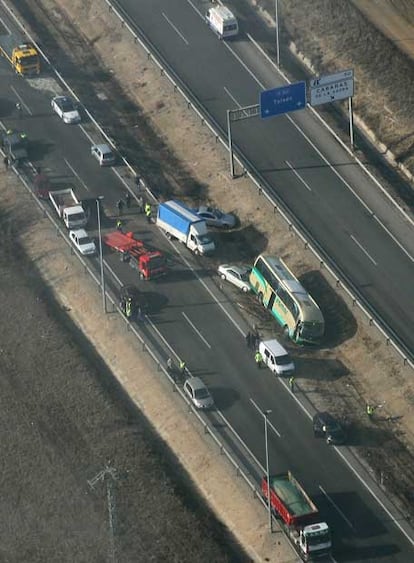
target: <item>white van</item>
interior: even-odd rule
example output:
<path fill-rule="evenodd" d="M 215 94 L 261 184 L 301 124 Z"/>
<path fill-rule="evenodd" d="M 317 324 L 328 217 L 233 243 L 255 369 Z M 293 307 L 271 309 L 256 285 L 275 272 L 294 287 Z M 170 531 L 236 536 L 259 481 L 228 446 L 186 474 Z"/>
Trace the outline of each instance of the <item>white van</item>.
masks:
<path fill-rule="evenodd" d="M 262 357 L 263 363 L 274 373 L 278 375 L 290 375 L 294 373 L 295 369 L 294 363 L 288 353 L 280 343 L 275 339 L 270 340 L 261 341 L 259 345 L 259 351 Z"/>
<path fill-rule="evenodd" d="M 226 6 L 217 6 L 209 9 L 206 14 L 206 19 L 208 24 L 214 32 L 218 35 L 220 39 L 237 35 L 239 30 L 237 18 L 233 14 Z"/>

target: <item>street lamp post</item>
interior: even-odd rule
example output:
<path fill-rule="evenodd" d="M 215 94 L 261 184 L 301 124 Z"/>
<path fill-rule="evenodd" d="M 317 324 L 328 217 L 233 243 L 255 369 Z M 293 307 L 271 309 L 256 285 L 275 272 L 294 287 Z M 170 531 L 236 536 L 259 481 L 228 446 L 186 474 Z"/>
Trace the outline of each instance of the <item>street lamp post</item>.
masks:
<path fill-rule="evenodd" d="M 276 41 L 276 58 L 278 68 L 280 65 L 280 54 L 279 35 L 279 21 L 278 12 L 279 14 L 278 5 L 278 0 L 275 0 L 275 21 Z"/>
<path fill-rule="evenodd" d="M 101 201 L 103 200 L 103 196 L 99 196 L 96 200 L 97 209 L 98 229 L 99 246 L 100 266 L 100 281 L 102 296 L 104 313 L 108 312 L 107 311 L 106 306 L 106 298 L 105 283 L 103 261 L 102 243 L 101 230 L 101 222 L 100 209 Z"/>
<path fill-rule="evenodd" d="M 270 410 L 266 410 L 262 412 L 263 418 L 264 416 L 265 440 L 266 464 L 267 487 L 268 495 L 267 494 L 268 508 L 268 516 L 269 530 L 271 534 L 273 530 L 272 527 L 271 497 L 270 490 L 270 484 L 269 461 L 268 438 L 268 415 L 270 415 L 272 411 Z"/>

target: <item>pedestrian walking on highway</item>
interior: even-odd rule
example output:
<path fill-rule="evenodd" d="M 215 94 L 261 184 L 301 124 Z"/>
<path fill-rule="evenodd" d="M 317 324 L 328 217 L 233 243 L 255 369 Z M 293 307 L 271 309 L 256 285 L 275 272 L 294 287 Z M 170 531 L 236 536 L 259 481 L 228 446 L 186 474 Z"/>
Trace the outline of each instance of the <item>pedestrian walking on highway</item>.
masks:
<path fill-rule="evenodd" d="M 131 196 L 129 192 L 126 192 L 125 196 L 125 200 L 127 209 L 129 209 L 131 205 Z"/>
<path fill-rule="evenodd" d="M 116 229 L 120 232 L 122 233 L 123 231 L 123 224 L 121 219 L 118 219 L 116 223 Z"/>
<path fill-rule="evenodd" d="M 262 365 L 262 357 L 261 353 L 257 350 L 255 354 L 255 361 L 258 369 L 260 369 Z"/>
<path fill-rule="evenodd" d="M 10 162 L 9 163 L 9 159 L 8 156 L 5 156 L 3 160 L 4 166 L 6 170 L 8 170 Z"/>
<path fill-rule="evenodd" d="M 18 118 L 20 119 L 22 112 L 22 107 L 20 103 L 18 101 L 15 105 Z"/>
<path fill-rule="evenodd" d="M 289 379 L 289 386 L 292 393 L 296 392 L 295 391 L 295 380 L 294 376 L 291 376 Z"/>
<path fill-rule="evenodd" d="M 185 361 L 181 360 L 180 360 L 179 364 L 179 368 L 181 375 L 184 375 L 186 367 L 186 365 Z"/>
<path fill-rule="evenodd" d="M 119 199 L 117 203 L 118 215 L 121 216 L 123 211 L 124 204 L 122 200 L 123 199 Z"/>
<path fill-rule="evenodd" d="M 245 337 L 247 347 L 250 349 L 252 348 L 253 340 L 253 336 L 251 332 L 249 330 Z"/>
<path fill-rule="evenodd" d="M 143 198 L 140 194 L 137 198 L 137 202 L 138 210 L 139 213 L 143 213 L 144 207 L 144 203 Z"/>

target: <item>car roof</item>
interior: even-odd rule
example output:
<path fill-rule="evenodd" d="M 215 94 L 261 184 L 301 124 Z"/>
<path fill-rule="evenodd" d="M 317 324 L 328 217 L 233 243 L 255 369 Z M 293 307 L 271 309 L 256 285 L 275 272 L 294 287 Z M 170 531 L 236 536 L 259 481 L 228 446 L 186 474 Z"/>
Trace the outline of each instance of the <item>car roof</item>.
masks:
<path fill-rule="evenodd" d="M 81 237 L 88 236 L 88 234 L 85 229 L 77 229 L 75 230 L 71 230 L 71 233 L 74 233 L 76 236 Z"/>
<path fill-rule="evenodd" d="M 68 101 L 73 102 L 73 99 L 69 96 L 65 95 L 61 95 L 63 96 L 57 96 L 53 99 L 55 100 L 64 101 Z"/>
<path fill-rule="evenodd" d="M 227 269 L 231 269 L 241 274 L 251 270 L 251 267 L 247 266 L 239 265 L 226 264 L 222 264 L 218 266 Z"/>
<path fill-rule="evenodd" d="M 191 386 L 193 390 L 200 389 L 206 389 L 206 385 L 203 382 L 199 377 L 191 377 L 186 380 L 186 383 L 190 385 Z"/>
<path fill-rule="evenodd" d="M 97 144 L 92 146 L 92 148 L 94 148 L 98 149 L 103 153 L 112 153 L 112 149 L 110 148 L 108 144 Z"/>
<path fill-rule="evenodd" d="M 330 422 L 334 423 L 338 423 L 337 419 L 332 415 L 329 413 L 325 411 L 321 412 L 319 412 L 315 414 L 314 419 L 318 419 L 322 421 L 323 422 L 330 423 Z"/>
<path fill-rule="evenodd" d="M 284 347 L 275 339 L 268 339 L 270 340 L 265 340 L 260 343 L 261 344 L 262 344 L 266 347 L 276 356 L 280 356 L 287 355 L 288 353 Z"/>

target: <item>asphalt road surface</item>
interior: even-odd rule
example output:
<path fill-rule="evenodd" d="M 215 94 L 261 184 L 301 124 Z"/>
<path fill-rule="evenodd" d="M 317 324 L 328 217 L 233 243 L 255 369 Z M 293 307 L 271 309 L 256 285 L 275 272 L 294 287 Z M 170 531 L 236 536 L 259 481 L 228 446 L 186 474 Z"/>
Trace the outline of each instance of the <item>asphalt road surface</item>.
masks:
<path fill-rule="evenodd" d="M 290 469 L 304 486 L 320 508 L 322 518 L 327 520 L 334 532 L 335 558 L 341 561 L 358 561 L 377 560 L 405 562 L 412 558 L 412 546 L 396 526 L 392 519 L 343 461 L 335 449 L 313 439 L 310 421 L 284 383 L 266 371 L 257 369 L 243 337 L 246 327 L 229 301 L 217 288 L 207 274 L 208 261 L 196 260 L 177 243 L 170 244 L 154 225 L 148 226 L 141 215 L 130 222 L 140 237 L 171 253 L 171 274 L 160 282 L 149 282 L 142 288 L 155 295 L 162 306 L 140 330 L 160 348 L 160 341 L 152 325 L 159 331 L 178 355 L 186 360 L 189 370 L 203 379 L 213 391 L 218 410 L 206 415 L 228 442 L 232 444 L 255 478 L 259 479 L 261 471 L 253 461 L 253 456 L 264 466 L 263 419 L 251 400 L 261 409 L 271 409 L 270 456 L 271 471 L 278 472 Z M 106 210 L 115 211 L 115 203 L 126 191 L 120 179 L 119 170 L 101 169 L 90 155 L 90 144 L 101 136 L 90 126 L 66 126 L 50 110 L 50 99 L 57 87 L 53 79 L 46 75 L 28 81 L 15 77 L 5 62 L 0 61 L 0 96 L 6 109 L 3 126 L 24 128 L 31 142 L 31 157 L 35 165 L 40 165 L 55 183 L 75 185 L 80 197 L 104 196 Z M 301 172 L 312 187 L 310 192 L 288 172 L 283 172 L 286 181 L 280 189 L 303 214 L 316 197 L 321 208 L 342 202 L 342 213 L 360 218 L 360 236 L 374 236 L 373 247 L 391 260 L 400 256 L 399 271 L 408 265 L 408 260 L 390 238 L 384 236 L 375 221 L 366 221 L 360 206 L 329 166 L 322 165 L 316 154 L 308 153 L 310 145 L 297 133 L 295 164 L 301 162 L 307 166 Z M 233 55 L 201 23 L 198 14 L 184 3 L 172 0 L 167 4 L 171 14 L 182 13 L 181 21 L 194 46 L 193 58 L 202 45 L 203 65 L 197 62 L 197 69 L 214 61 L 216 70 L 227 68 L 226 82 L 245 104 L 258 91 L 242 67 L 235 64 Z M 140 20 L 165 49 L 184 62 L 191 59 L 185 43 L 179 44 L 175 31 L 163 16 L 159 16 L 160 1 L 139 2 Z M 281 133 L 273 121 L 274 150 L 263 149 L 262 166 L 280 167 L 285 158 L 293 161 L 285 143 L 280 143 Z M 227 102 L 222 97 L 223 88 L 218 80 L 203 80 L 205 101 L 209 99 L 220 116 Z M 109 267 L 123 283 L 138 283 L 136 272 L 107 251 L 105 255 Z M 223 424 L 223 415 L 252 452 L 247 454 Z M 360 255 L 358 274 L 368 279 L 374 266 Z M 270 144 L 270 131 L 261 123 L 260 133 L 252 130 L 252 139 L 260 143 L 264 137 Z M 336 240 L 354 261 L 360 250 L 351 252 L 350 243 L 338 234 Z M 20 121 L 12 110 L 17 98 L 25 105 Z M 312 223 L 318 235 L 326 221 L 318 223 L 319 211 L 315 208 Z M 291 123 L 283 119 L 283 138 L 288 139 L 292 131 Z M 407 279 L 397 294 L 401 297 L 411 292 Z M 342 454 L 362 471 L 345 447 Z M 188 76 L 197 75 L 194 62 L 187 68 Z M 355 166 L 345 174 L 363 177 Z M 337 195 L 332 201 L 327 197 L 330 190 Z M 270 178 L 277 174 L 269 169 L 265 174 Z M 381 249 L 376 237 L 383 237 Z M 109 219 L 106 224 L 113 227 L 114 220 Z M 315 169 L 309 169 L 309 162 L 314 162 Z M 278 155 L 275 163 L 270 154 Z"/>
<path fill-rule="evenodd" d="M 249 119 L 233 124 L 233 142 L 246 158 L 250 168 L 256 172 L 268 188 L 292 212 L 304 229 L 319 245 L 324 254 L 334 260 L 337 268 L 353 288 L 380 316 L 397 339 L 414 355 L 414 336 L 411 329 L 414 312 L 414 250 L 413 227 L 378 190 L 374 183 L 307 110 L 269 120 Z M 282 79 L 244 34 L 249 31 L 248 22 L 241 21 L 241 36 L 236 40 L 220 42 L 202 19 L 209 3 L 198 0 L 170 0 L 167 5 L 163 0 L 142 0 L 138 3 L 127 0 L 116 0 L 139 33 L 151 43 L 180 81 L 202 104 L 215 122 L 226 132 L 226 110 L 258 103 L 260 91 L 284 85 Z"/>

